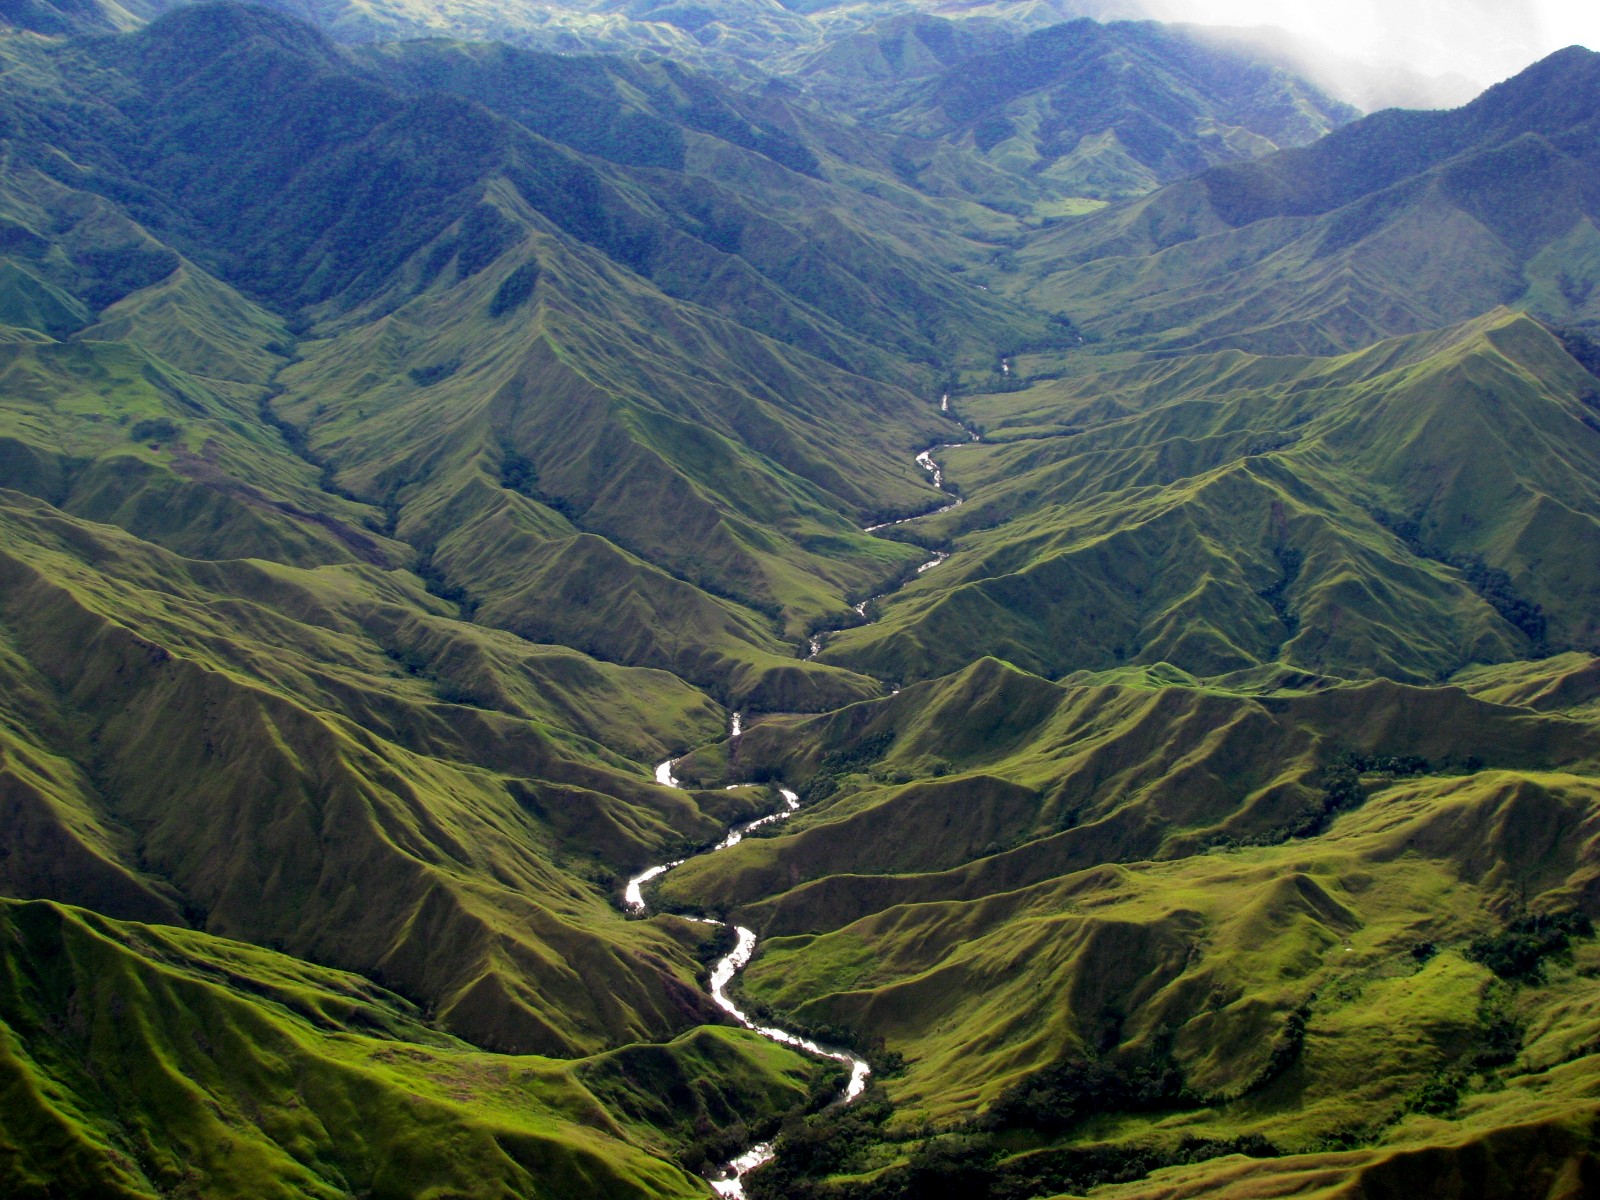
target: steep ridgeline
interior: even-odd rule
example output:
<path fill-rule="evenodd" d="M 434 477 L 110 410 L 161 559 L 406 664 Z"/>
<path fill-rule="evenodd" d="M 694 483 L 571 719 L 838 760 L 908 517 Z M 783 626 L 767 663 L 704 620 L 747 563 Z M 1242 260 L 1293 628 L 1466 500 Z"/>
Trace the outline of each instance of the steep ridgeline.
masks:
<path fill-rule="evenodd" d="M 798 782 L 807 803 L 779 833 L 679 867 L 662 886 L 667 901 L 715 905 L 762 934 L 764 949 L 743 978 L 755 1011 L 820 1032 L 844 1028 L 904 1067 L 884 1084 L 895 1105 L 820 1116 L 780 1137 L 775 1167 L 750 1179 L 752 1197 L 1045 1196 L 1156 1174 L 1126 1195 L 1270 1196 L 1311 1175 L 1356 1195 L 1383 1194 L 1399 1180 L 1474 1170 L 1489 1178 L 1484 1194 L 1513 1196 L 1574 1171 L 1596 1133 L 1592 911 L 1600 861 L 1596 660 L 1578 655 L 1441 689 L 1303 678 L 1259 697 L 1198 685 L 1168 666 L 1047 681 L 994 660 L 825 717 L 764 722 L 746 732 L 730 765 L 735 776 L 773 774 Z M 715 760 L 679 764 L 715 778 Z"/>
<path fill-rule="evenodd" d="M 1095 215 L 1042 235 L 1018 256 L 1018 286 L 1043 307 L 1062 310 L 1086 332 L 1125 345 L 1199 351 L 1233 346 L 1261 353 L 1334 353 L 1357 348 L 1382 337 L 1431 329 L 1474 317 L 1499 304 L 1513 305 L 1565 323 L 1600 318 L 1596 124 L 1600 117 L 1600 55 L 1573 46 L 1450 112 L 1385 111 L 1346 127 L 1313 146 L 1206 171 L 1123 207 Z"/>
<path fill-rule="evenodd" d="M 757 88 L 774 76 L 816 77 L 805 66 L 815 58 L 827 61 L 822 73 L 841 79 L 856 73 L 857 88 L 829 88 L 830 98 L 849 112 L 878 93 L 873 85 L 925 75 L 930 64 L 950 65 L 954 55 L 1017 41 L 1030 31 L 1086 16 L 1101 18 L 1131 15 L 1129 5 L 1099 0 L 1050 0 L 1046 3 L 961 6 L 926 0 L 887 0 L 871 4 L 835 3 L 831 0 L 792 0 L 787 5 L 755 0 L 698 0 L 693 4 L 662 0 L 510 0 L 492 5 L 463 4 L 455 0 L 391 0 L 381 5 L 355 0 L 269 0 L 264 6 L 315 26 L 343 46 L 432 38 L 490 41 L 564 54 L 605 53 L 666 59 Z M 0 9 L 0 23 L 53 36 L 126 32 L 192 0 L 12 0 Z M 1235 38 L 1238 48 L 1226 53 L 1248 55 L 1257 66 L 1285 58 L 1277 44 L 1257 46 Z"/>
<path fill-rule="evenodd" d="M 394 59 L 382 72 L 389 84 L 419 84 L 470 96 L 582 150 L 636 165 L 682 167 L 681 125 L 766 152 L 798 170 L 811 154 L 840 159 L 878 195 L 893 193 L 902 204 L 925 192 L 1045 220 L 1092 207 L 1101 199 L 1136 195 L 1213 164 L 1258 157 L 1280 147 L 1302 145 L 1357 115 L 1246 40 L 1223 41 L 1199 31 L 1145 22 L 1058 21 L 1078 14 L 1072 6 L 934 15 L 883 5 L 845 7 L 814 13 L 757 4 L 618 6 L 603 12 L 583 7 L 498 5 L 492 11 L 447 3 L 352 5 L 277 0 L 266 6 L 310 23 L 366 61 Z M 151 0 L 63 5 L 31 0 L 0 15 L 15 26 L 51 35 L 129 31 L 184 5 L 183 0 Z M 512 45 L 404 44 L 393 39 L 494 38 Z M 570 57 L 578 49 L 621 53 L 605 61 Z M 713 85 L 712 76 L 735 77 L 738 92 Z"/>
<path fill-rule="evenodd" d="M 805 1102 L 814 1072 L 808 1061 L 741 1030 L 702 1028 L 661 1046 L 635 1046 L 579 1059 L 494 1055 L 439 1031 L 413 1004 L 363 979 L 254 946 L 182 929 L 120 922 L 47 902 L 0 901 L 0 1006 L 8 1030 L 0 1057 L 6 1154 L 2 1173 L 9 1196 L 73 1195 L 135 1200 L 178 1193 L 282 1198 L 438 1194 L 560 1197 L 703 1198 L 708 1190 L 692 1171 L 708 1151 L 704 1130 L 729 1124 L 731 1113 L 759 1122 Z"/>
<path fill-rule="evenodd" d="M 1014 389 L 959 401 L 986 441 L 951 452 L 945 466 L 970 503 L 917 526 L 922 540 L 954 552 L 948 566 L 892 600 L 879 623 L 836 636 L 819 659 L 901 680 L 938 676 L 989 653 L 1047 675 L 1165 661 L 1204 677 L 1280 664 L 1322 673 L 1435 682 L 1469 665 L 1600 647 L 1595 624 L 1600 416 L 1587 282 L 1597 164 L 1591 159 L 1600 55 L 1564 50 L 1455 113 L 1379 113 L 1302 150 L 1226 167 L 1039 236 L 1007 279 L 1039 304 L 1059 304 L 1087 341 L 1074 352 L 1023 355 L 972 382 Z M 1518 155 L 1540 158 L 1543 169 L 1512 169 Z M 1162 353 L 1133 359 L 1125 351 L 1154 343 Z M 1530 309 L 1547 327 L 1499 305 Z"/>
<path fill-rule="evenodd" d="M 1454 114 L 1379 113 L 1302 150 L 1220 168 L 1042 233 L 991 279 L 1083 334 L 1073 350 L 1002 355 L 952 400 L 982 439 L 943 450 L 939 464 L 965 502 L 885 532 L 941 550 L 943 564 L 877 604 L 872 621 L 829 634 L 817 658 L 905 684 L 898 693 L 815 717 L 774 717 L 678 766 L 697 782 L 787 779 L 805 802 L 785 829 L 683 867 L 662 884 L 663 901 L 722 911 L 763 938 L 742 985 L 751 1009 L 783 1024 L 880 1048 L 882 1100 L 791 1125 L 747 1190 L 755 1199 L 1074 1195 L 1240 1197 L 1312 1191 L 1381 1196 L 1470 1175 L 1485 1195 L 1584 1194 L 1600 1125 L 1593 980 L 1600 967 L 1600 761 L 1600 377 L 1585 275 L 1593 222 L 1596 55 L 1562 52 Z"/>

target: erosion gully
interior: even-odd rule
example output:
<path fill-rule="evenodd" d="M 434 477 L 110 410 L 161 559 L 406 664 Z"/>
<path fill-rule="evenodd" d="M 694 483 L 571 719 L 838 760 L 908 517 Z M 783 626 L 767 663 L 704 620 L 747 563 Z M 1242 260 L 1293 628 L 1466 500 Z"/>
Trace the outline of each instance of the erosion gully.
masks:
<path fill-rule="evenodd" d="M 843 1063 L 851 1069 L 847 1083 L 833 1104 L 850 1104 L 863 1094 L 872 1069 L 864 1059 L 846 1050 L 826 1046 L 779 1027 L 760 1025 L 729 996 L 728 987 L 752 959 L 759 939 L 751 929 L 734 924 L 735 946 L 714 965 L 708 981 L 708 993 L 715 1004 L 741 1025 L 770 1040 L 810 1054 Z M 650 867 L 628 880 L 623 895 L 625 909 L 642 915 L 650 911 L 642 889 L 657 878 L 692 859 L 729 849 L 755 830 L 792 817 L 800 808 L 798 793 L 786 787 L 778 788 L 785 807 L 780 811 L 731 827 L 721 841 L 706 851 Z M 710 1184 L 720 1196 L 744 1199 L 744 1176 L 773 1158 L 774 1148 L 772 1141 L 756 1143 L 720 1167 Z M 963 501 L 945 488 L 942 468 L 933 457 L 934 453 L 963 443 L 938 444 L 916 456 L 916 464 L 930 475 L 933 486 L 951 496 L 950 502 L 914 517 L 867 526 L 864 532 L 876 531 L 954 509 Z M 655 782 L 672 788 L 681 785 L 672 772 L 677 759 L 669 759 L 655 767 Z M 825 632 L 810 637 L 806 659 L 815 658 L 823 647 Z M 892 594 L 892 589 L 854 605 L 855 611 L 865 619 L 869 605 Z M 742 714 L 732 713 L 728 738 L 738 739 L 743 733 Z M 947 552 L 936 552 L 933 558 L 917 567 L 918 576 L 948 559 Z M 706 925 L 726 927 L 731 923 L 706 916 L 685 918 Z M 941 412 L 956 420 L 947 395 L 941 398 Z M 979 441 L 979 435 L 966 428 L 970 441 Z"/>

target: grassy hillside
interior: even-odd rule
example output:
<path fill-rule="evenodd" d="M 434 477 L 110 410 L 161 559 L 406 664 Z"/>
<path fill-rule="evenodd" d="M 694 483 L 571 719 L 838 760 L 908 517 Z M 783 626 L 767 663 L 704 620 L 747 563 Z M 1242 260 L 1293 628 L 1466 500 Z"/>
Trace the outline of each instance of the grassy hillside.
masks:
<path fill-rule="evenodd" d="M 690 730 L 712 737 L 722 724 L 713 705 L 671 675 L 604 666 L 567 650 L 544 650 L 449 620 L 415 583 L 354 568 L 303 569 L 179 560 L 107 527 L 77 523 L 38 503 L 16 499 L 6 506 L 5 617 L 18 764 L 13 791 L 31 836 L 93 863 L 109 888 L 134 896 L 132 915 L 161 916 L 374 974 L 427 1004 L 442 1020 L 487 1045 L 558 1052 L 681 1027 L 708 1012 L 692 985 L 695 962 L 664 930 L 624 922 L 610 901 L 611 876 L 686 843 L 713 840 L 725 821 L 760 806 L 760 795 L 726 792 L 697 801 L 647 782 L 648 765 Z M 18 893 L 73 899 L 72 871 L 43 858 L 10 867 Z M 639 755 L 630 762 L 593 735 Z"/>
<path fill-rule="evenodd" d="M 966 400 L 963 412 L 986 429 L 986 443 L 947 451 L 946 468 L 968 498 L 961 508 L 916 524 L 917 536 L 949 544 L 951 559 L 881 606 L 881 621 L 831 636 L 821 659 L 905 681 L 949 672 L 980 654 L 993 654 L 1045 675 L 1167 661 L 1194 675 L 1211 676 L 1278 663 L 1325 674 L 1437 681 L 1468 665 L 1595 647 L 1595 582 L 1588 565 L 1600 504 L 1594 490 L 1600 442 L 1587 398 L 1595 382 L 1550 334 L 1525 317 L 1499 312 L 1455 330 L 1386 342 L 1354 355 L 1323 359 L 1218 354 L 1086 371 L 1020 391 Z"/>
<path fill-rule="evenodd" d="M 725 92 L 677 72 L 571 67 L 542 101 L 519 82 L 562 60 L 428 47 L 373 60 L 404 92 L 375 84 L 369 69 L 304 28 L 260 12 L 199 6 L 160 21 L 136 37 L 64 48 L 15 43 L 19 74 L 42 86 L 10 98 L 19 119 L 40 129 L 9 177 L 16 246 L 14 318 L 85 343 L 115 337 L 201 378 L 213 404 L 255 407 L 255 439 L 302 463 L 223 462 L 223 444 L 173 422 L 141 425 L 155 445 L 180 433 L 205 463 L 177 463 L 212 486 L 197 493 L 122 457 L 86 512 L 155 536 L 138 518 L 180 492 L 209 518 L 222 493 L 251 498 L 270 474 L 314 474 L 331 501 L 273 495 L 231 523 L 311 524 L 204 542 L 172 532 L 163 544 L 201 554 L 330 555 L 286 540 L 344 540 L 360 557 L 412 562 L 439 589 L 499 626 L 642 665 L 669 667 L 739 705 L 816 708 L 873 692 L 870 681 L 792 659 L 805 631 L 906 568 L 916 552 L 859 534 L 868 520 L 922 507 L 927 489 L 906 452 L 946 427 L 925 396 L 935 370 L 1022 326 L 1046 324 L 971 287 L 950 288 L 941 264 L 977 254 L 959 238 L 931 236 L 922 217 L 818 178 L 809 150 L 775 126 L 752 123 Z M 622 151 L 630 121 L 676 134 L 684 160 L 679 173 L 638 165 Z M 572 105 L 609 96 L 609 127 L 574 123 Z M 482 106 L 486 103 L 614 160 L 589 158 Z M 713 149 L 723 195 L 709 204 L 695 166 Z M 578 601 L 557 610 L 527 595 L 527 563 L 548 578 L 537 590 Z M 489 567 L 475 549 L 509 539 L 520 549 Z M 44 214 L 59 207 L 84 214 L 63 238 Z M 341 507 L 370 533 L 317 528 Z M 637 613 L 620 627 L 615 607 L 586 611 L 603 594 Z M 380 160 L 382 187 L 351 181 Z"/>
<path fill-rule="evenodd" d="M 14 1196 L 154 1197 L 179 1191 L 216 1196 L 308 1196 L 454 1194 L 510 1196 L 701 1196 L 705 1186 L 667 1157 L 692 1155 L 693 1139 L 662 1125 L 641 1138 L 629 1110 L 653 1098 L 643 1077 L 615 1055 L 572 1061 L 490 1055 L 431 1028 L 412 1005 L 358 977 L 314 967 L 258 947 L 170 928 L 116 922 L 82 910 L 46 903 L 0 902 L 6 950 L 0 972 L 0 1177 Z M 700 1083 L 674 1092 L 684 1126 L 734 1113 L 758 1122 L 804 1103 L 814 1064 L 743 1032 L 703 1030 L 661 1047 L 662 1059 Z"/>
<path fill-rule="evenodd" d="M 904 1067 L 884 1082 L 893 1110 L 828 1158 L 800 1130 L 756 1195 L 931 1195 L 960 1181 L 980 1195 L 1037 1195 L 1137 1177 L 1171 1164 L 1210 1162 L 1183 1175 L 1196 1190 L 1321 1171 L 1329 1184 L 1407 1171 L 1407 1153 L 1490 1155 L 1505 1180 L 1572 1170 L 1592 1134 L 1593 1043 L 1582 1002 L 1592 974 L 1596 739 L 1587 721 L 1443 690 L 1311 681 L 1262 696 L 1185 684 L 1170 670 L 1050 683 L 994 662 L 823 718 L 761 724 L 746 735 L 736 769 L 803 781 L 812 805 L 789 828 L 679 869 L 662 886 L 668 900 L 725 909 L 770 935 L 741 986 L 776 1018 L 850 1035 Z M 1127 1194 L 1161 1194 L 1160 1173 Z M 863 1179 L 808 1183 L 833 1171 Z M 1239 1167 L 1235 1153 L 1274 1163 Z"/>

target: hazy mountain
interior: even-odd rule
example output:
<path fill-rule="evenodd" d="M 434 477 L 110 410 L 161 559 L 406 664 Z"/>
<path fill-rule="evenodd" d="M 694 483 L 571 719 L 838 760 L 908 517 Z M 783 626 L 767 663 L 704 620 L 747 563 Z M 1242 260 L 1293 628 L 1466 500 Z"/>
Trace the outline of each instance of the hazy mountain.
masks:
<path fill-rule="evenodd" d="M 8 0 L 0 8 L 0 21 L 15 29 L 26 30 L 49 36 L 62 36 L 118 32 L 136 28 L 151 16 L 148 6 L 136 3 L 128 7 L 108 0 Z"/>
<path fill-rule="evenodd" d="M 1600 57 L 1577 47 L 1560 52 L 1454 112 L 1385 111 L 1349 126 L 1311 147 L 1213 169 L 1123 208 L 1086 218 L 1036 241 L 1027 253 L 1034 302 L 1060 307 L 1095 333 L 1175 346 L 1323 353 L 1362 346 L 1379 337 L 1438 327 L 1507 303 L 1562 321 L 1592 321 L 1595 163 L 1592 148 Z"/>
<path fill-rule="evenodd" d="M 1178 18 L 1137 0 L 1000 0 L 980 5 L 924 0 L 885 0 L 869 5 L 803 2 L 783 4 L 728 1 L 689 4 L 606 0 L 596 3 L 471 5 L 454 0 L 393 0 L 380 6 L 341 0 L 268 0 L 268 6 L 317 26 L 343 44 L 425 37 L 484 39 L 569 53 L 595 52 L 670 57 L 676 61 L 755 82 L 768 72 L 791 73 L 812 57 L 826 64 L 822 72 L 855 71 L 860 82 L 890 80 L 920 73 L 931 62 L 947 61 L 955 45 L 979 46 L 1020 39 L 1035 30 L 1085 17 L 1103 22 Z M 1188 26 L 1184 32 L 1199 41 L 1224 45 L 1311 81 L 1329 95 L 1368 111 L 1384 107 L 1450 107 L 1470 100 L 1482 86 L 1460 76 L 1428 76 L 1396 63 L 1370 63 L 1342 57 L 1276 27 Z M 188 0 L 13 0 L 0 6 L 0 22 L 51 35 L 130 31 Z M 848 85 L 831 91 L 831 99 L 848 104 L 863 99 Z"/>
<path fill-rule="evenodd" d="M 1041 177 L 1067 193 L 1101 199 L 1138 194 L 1221 161 L 1257 157 L 1275 148 L 1309 143 L 1358 114 L 1298 79 L 1243 52 L 1211 46 L 1191 36 L 1150 23 L 1105 25 L 1082 20 L 1050 27 L 1003 45 L 985 49 L 964 27 L 944 27 L 927 21 L 888 29 L 879 37 L 885 54 L 893 54 L 903 63 L 917 49 L 938 65 L 871 106 L 874 125 L 970 147 L 990 163 L 1012 173 Z M 863 34 L 809 63 L 803 77 L 837 77 L 832 90 L 843 91 L 855 77 Z"/>

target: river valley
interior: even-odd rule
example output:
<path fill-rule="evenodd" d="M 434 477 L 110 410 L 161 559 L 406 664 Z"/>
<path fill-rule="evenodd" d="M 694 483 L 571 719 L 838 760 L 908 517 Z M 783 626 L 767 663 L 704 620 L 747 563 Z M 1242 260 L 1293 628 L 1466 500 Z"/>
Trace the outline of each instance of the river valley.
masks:
<path fill-rule="evenodd" d="M 850 1077 L 834 1104 L 850 1104 L 864 1093 L 872 1068 L 863 1058 L 844 1050 L 827 1047 L 782 1028 L 760 1025 L 729 996 L 727 989 L 751 960 L 759 943 L 755 932 L 743 926 L 732 925 L 736 944 L 713 967 L 706 987 L 714 1003 L 739 1024 L 775 1042 L 850 1066 Z M 731 827 L 720 842 L 700 853 L 650 867 L 627 880 L 622 901 L 628 912 L 643 915 L 650 910 L 643 890 L 646 885 L 693 858 L 729 849 L 754 830 L 791 818 L 800 808 L 798 793 L 782 785 L 777 789 L 786 807 L 776 812 Z M 771 1140 L 755 1144 L 721 1166 L 710 1184 L 720 1196 L 744 1198 L 743 1176 L 772 1159 L 775 1150 Z M 963 443 L 945 443 L 920 452 L 914 461 L 930 475 L 933 486 L 952 496 L 951 502 L 915 517 L 869 526 L 863 531 L 871 532 L 954 509 L 963 499 L 945 489 L 943 471 L 932 453 Z M 677 759 L 669 759 L 655 766 L 654 777 L 658 784 L 671 787 L 682 786 L 672 771 Z M 852 607 L 865 619 L 870 604 L 892 594 L 908 580 Z M 730 717 L 729 741 L 743 735 L 743 715 L 734 711 Z M 810 636 L 806 658 L 815 658 L 824 645 L 824 631 Z M 950 554 L 936 550 L 934 557 L 916 567 L 917 576 L 942 563 Z M 705 924 L 727 927 L 729 923 L 712 917 L 696 916 L 687 918 Z M 955 420 L 947 395 L 941 399 L 941 411 Z M 970 441 L 979 440 L 977 434 L 968 429 Z"/>

